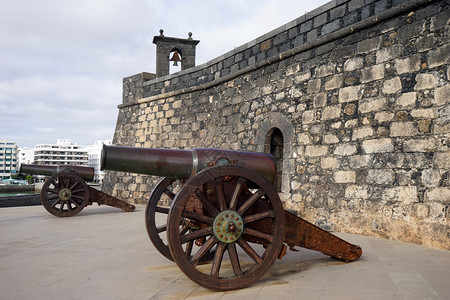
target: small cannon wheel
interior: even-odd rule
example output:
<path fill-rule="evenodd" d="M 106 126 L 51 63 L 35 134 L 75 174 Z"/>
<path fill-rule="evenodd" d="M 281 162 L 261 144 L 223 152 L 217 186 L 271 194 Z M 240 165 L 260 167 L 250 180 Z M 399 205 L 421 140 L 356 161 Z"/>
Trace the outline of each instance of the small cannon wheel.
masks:
<path fill-rule="evenodd" d="M 173 261 L 172 255 L 166 242 L 167 216 L 165 217 L 163 222 L 157 220 L 157 214 L 168 215 L 170 206 L 177 193 L 181 188 L 185 181 L 186 180 L 178 180 L 174 178 L 164 178 L 158 182 L 158 183 L 152 191 L 146 206 L 145 215 L 145 223 L 148 235 L 155 248 L 165 257 L 170 260 Z M 207 255 L 202 259 L 201 263 L 203 263 L 211 260 L 213 256 L 213 252 L 209 255 Z M 188 230 L 184 221 L 181 221 L 180 230 Z M 190 230 L 194 230 L 192 227 Z"/>
<path fill-rule="evenodd" d="M 155 247 L 163 256 L 172 261 L 173 259 L 168 246 L 165 241 L 167 215 L 164 219 L 164 223 L 157 224 L 157 213 L 168 215 L 170 205 L 176 194 L 176 191 L 180 189 L 182 184 L 180 181 L 173 178 L 163 178 L 152 191 L 146 206 L 145 215 L 145 223 L 148 235 L 151 241 Z"/>
<path fill-rule="evenodd" d="M 43 185 L 41 192 L 41 200 L 42 204 L 47 211 L 52 214 L 59 217 L 70 217 L 80 212 L 87 204 L 89 197 L 89 188 L 83 179 L 75 173 L 69 172 L 62 172 L 48 178 Z"/>
<path fill-rule="evenodd" d="M 168 224 L 168 243 L 174 260 L 186 276 L 201 286 L 214 290 L 223 291 L 243 288 L 255 282 L 265 274 L 275 261 L 281 249 L 284 237 L 285 223 L 284 212 L 280 198 L 272 186 L 261 176 L 255 172 L 238 166 L 227 165 L 209 168 L 198 173 L 187 182 L 174 199 L 169 212 Z M 190 219 L 205 224 L 201 229 L 195 232 L 183 232 L 179 230 L 179 222 L 181 218 Z M 205 213 L 200 215 L 189 208 L 193 198 L 201 202 Z M 215 253 L 211 265 L 200 266 L 199 262 L 208 251 Z M 205 243 L 193 253 L 190 245 L 194 239 L 205 238 Z"/>

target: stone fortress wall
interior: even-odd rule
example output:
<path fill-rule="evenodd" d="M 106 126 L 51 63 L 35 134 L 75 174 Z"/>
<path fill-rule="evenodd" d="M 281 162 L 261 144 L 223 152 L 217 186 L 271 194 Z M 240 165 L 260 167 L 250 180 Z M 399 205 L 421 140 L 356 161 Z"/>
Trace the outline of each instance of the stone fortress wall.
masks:
<path fill-rule="evenodd" d="M 184 149 L 207 147 L 252 151 L 273 152 L 279 161 L 279 192 L 285 208 L 325 229 L 377 236 L 446 249 L 450 249 L 449 209 L 450 205 L 450 50 L 449 1 L 409 0 L 335 0 L 259 38 L 204 64 L 170 75 L 156 78 L 153 74 L 141 73 L 123 79 L 123 102 L 120 106 L 113 144 L 127 146 Z M 106 172 L 104 188 L 106 192 L 130 202 L 145 203 L 159 178 L 120 172 Z"/>

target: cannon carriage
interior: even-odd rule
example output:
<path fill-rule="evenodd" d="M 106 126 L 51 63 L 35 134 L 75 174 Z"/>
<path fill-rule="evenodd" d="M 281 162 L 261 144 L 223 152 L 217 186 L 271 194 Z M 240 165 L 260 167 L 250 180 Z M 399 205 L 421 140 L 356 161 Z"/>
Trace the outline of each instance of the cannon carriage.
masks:
<path fill-rule="evenodd" d="M 184 274 L 196 283 L 209 289 L 221 291 L 244 288 L 263 276 L 276 260 L 286 254 L 286 248 L 293 249 L 297 246 L 319 251 L 329 256 L 349 262 L 358 259 L 362 253 L 361 247 L 349 243 L 283 209 L 283 205 L 273 185 L 276 175 L 275 159 L 269 154 L 215 149 L 171 150 L 113 146 L 104 145 L 102 153 L 101 169 L 161 176 L 164 177 L 153 190 L 147 203 L 145 214 L 145 222 L 149 238 L 160 253 L 177 264 Z M 164 223 L 158 224 L 157 214 L 163 214 Z"/>
<path fill-rule="evenodd" d="M 21 164 L 20 173 L 50 176 L 43 184 L 40 196 L 41 203 L 48 212 L 59 217 L 68 217 L 76 215 L 87 206 L 91 205 L 95 202 L 99 205 L 107 205 L 119 208 L 129 212 L 135 210 L 135 206 L 100 191 L 87 185 L 86 181 L 91 181 L 94 177 L 94 168 L 83 166 L 62 165 L 56 166 L 49 165 Z"/>

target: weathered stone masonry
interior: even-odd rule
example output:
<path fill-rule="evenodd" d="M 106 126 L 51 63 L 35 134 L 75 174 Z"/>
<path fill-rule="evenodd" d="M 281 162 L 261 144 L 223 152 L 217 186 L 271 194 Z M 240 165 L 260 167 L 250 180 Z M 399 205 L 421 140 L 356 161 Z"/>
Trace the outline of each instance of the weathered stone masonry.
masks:
<path fill-rule="evenodd" d="M 383 237 L 450 249 L 449 209 L 450 203 L 450 71 L 449 62 L 450 50 L 449 1 L 354 0 L 350 1 L 333 1 L 294 21 L 203 65 L 159 78 L 147 73 L 138 74 L 124 79 L 124 97 L 120 109 L 113 143 L 118 145 L 190 149 L 197 147 L 212 147 L 254 151 L 268 151 L 272 133 L 282 131 L 282 154 L 281 195 L 285 207 L 324 228 Z M 131 202 L 145 203 L 158 178 L 118 172 L 107 172 L 104 188 L 108 193 Z"/>

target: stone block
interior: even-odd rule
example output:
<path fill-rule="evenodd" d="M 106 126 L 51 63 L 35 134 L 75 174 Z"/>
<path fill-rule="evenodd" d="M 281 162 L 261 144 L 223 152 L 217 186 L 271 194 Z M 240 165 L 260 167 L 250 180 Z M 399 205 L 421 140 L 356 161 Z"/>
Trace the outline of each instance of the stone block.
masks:
<path fill-rule="evenodd" d="M 326 157 L 321 159 L 321 167 L 324 169 L 338 169 L 340 166 L 340 162 L 337 158 L 331 157 Z"/>
<path fill-rule="evenodd" d="M 314 120 L 315 122 L 315 111 L 311 110 L 309 110 L 304 112 L 303 111 L 302 118 L 302 123 L 304 124 L 308 124 L 313 122 Z"/>
<path fill-rule="evenodd" d="M 385 202 L 398 202 L 401 204 L 405 205 L 414 203 L 419 201 L 418 200 L 417 191 L 417 187 L 415 186 L 399 186 L 397 187 L 387 188 L 383 190 L 382 195 L 382 200 Z"/>
<path fill-rule="evenodd" d="M 392 152 L 394 149 L 392 141 L 390 138 L 384 138 L 380 139 L 376 139 L 368 140 L 362 142 L 362 146 L 363 150 L 367 153 L 375 153 Z"/>
<path fill-rule="evenodd" d="M 311 74 L 309 70 L 308 71 L 300 72 L 295 75 L 295 82 L 298 83 L 308 80 L 311 78 Z"/>
<path fill-rule="evenodd" d="M 332 134 L 325 134 L 323 138 L 324 143 L 327 144 L 335 144 L 339 142 L 339 138 L 336 135 Z"/>
<path fill-rule="evenodd" d="M 382 40 L 382 38 L 381 36 L 377 36 L 377 37 L 361 41 L 357 43 L 357 52 L 360 53 L 366 53 L 377 50 L 380 48 Z"/>
<path fill-rule="evenodd" d="M 326 146 L 306 146 L 305 152 L 305 156 L 310 157 L 316 157 L 325 156 L 328 152 L 328 147 Z"/>
<path fill-rule="evenodd" d="M 365 168 L 371 165 L 372 160 L 372 156 L 370 155 L 356 155 L 349 157 L 349 164 L 350 168 L 354 169 Z"/>
<path fill-rule="evenodd" d="M 344 64 L 344 71 L 346 71 L 348 72 L 363 68 L 364 64 L 364 59 L 361 57 L 354 57 L 346 60 Z"/>
<path fill-rule="evenodd" d="M 386 98 L 372 98 L 366 100 L 360 101 L 359 108 L 360 113 L 363 113 L 361 114 L 377 111 L 384 109 L 387 103 L 387 102 Z"/>
<path fill-rule="evenodd" d="M 402 89 L 402 85 L 401 81 L 399 77 L 395 77 L 393 78 L 385 81 L 382 88 L 382 92 L 385 94 L 393 94 L 401 91 Z"/>
<path fill-rule="evenodd" d="M 343 86 L 343 74 L 335 74 L 337 75 L 330 76 L 330 77 L 326 79 L 325 86 L 325 90 L 331 90 L 335 89 L 340 88 Z"/>
<path fill-rule="evenodd" d="M 378 64 L 389 61 L 396 58 L 401 57 L 403 53 L 404 46 L 399 44 L 395 44 L 391 46 L 390 47 L 379 50 L 376 54 L 376 63 Z"/>
<path fill-rule="evenodd" d="M 318 16 L 313 19 L 314 21 L 314 28 L 316 28 L 326 23 L 327 21 L 327 12 L 324 13 Z"/>
<path fill-rule="evenodd" d="M 321 31 L 321 35 L 325 35 L 340 29 L 340 21 L 341 20 L 337 19 L 333 21 L 328 23 L 323 26 Z"/>
<path fill-rule="evenodd" d="M 433 89 L 437 86 L 437 81 L 436 77 L 432 74 L 420 74 L 416 75 L 416 84 L 414 88 L 414 90 Z"/>
<path fill-rule="evenodd" d="M 347 156 L 355 154 L 357 152 L 357 148 L 356 145 L 347 144 L 344 144 L 337 146 L 334 152 L 335 155 Z"/>
<path fill-rule="evenodd" d="M 422 184 L 427 187 L 436 187 L 439 185 L 440 179 L 441 178 L 439 170 L 435 169 L 425 169 L 422 171 L 421 180 Z"/>
<path fill-rule="evenodd" d="M 321 84 L 321 79 L 313 79 L 308 81 L 307 93 L 310 94 L 316 93 L 320 92 Z"/>
<path fill-rule="evenodd" d="M 365 138 L 373 136 L 374 132 L 372 128 L 373 127 L 366 126 L 364 127 L 354 129 L 352 135 L 352 140 L 364 139 Z"/>
<path fill-rule="evenodd" d="M 375 120 L 380 123 L 388 122 L 392 120 L 394 117 L 394 113 L 387 112 L 383 111 L 375 114 Z"/>
<path fill-rule="evenodd" d="M 380 169 L 372 169 L 368 171 L 368 173 L 366 179 L 368 184 L 383 185 L 390 185 L 394 182 L 395 177 L 392 170 Z"/>
<path fill-rule="evenodd" d="M 413 118 L 418 119 L 429 119 L 436 118 L 436 114 L 434 109 L 430 108 L 425 108 L 427 109 L 416 109 L 411 111 L 410 114 Z"/>
<path fill-rule="evenodd" d="M 432 152 L 436 151 L 437 147 L 436 140 L 433 138 L 425 138 L 423 139 L 412 139 L 404 141 L 403 146 L 404 153 L 405 152 L 426 152 L 424 153 Z"/>
<path fill-rule="evenodd" d="M 327 94 L 325 93 L 321 93 L 314 95 L 313 104 L 314 108 L 323 107 L 326 105 L 327 101 Z"/>
<path fill-rule="evenodd" d="M 379 64 L 361 70 L 361 77 L 360 79 L 362 83 L 365 83 L 377 80 L 383 79 L 385 75 L 385 69 L 384 64 Z"/>
<path fill-rule="evenodd" d="M 392 122 L 391 125 L 390 129 L 390 133 L 392 137 L 407 136 L 413 136 L 418 134 L 418 130 L 414 122 Z"/>
<path fill-rule="evenodd" d="M 345 192 L 345 198 L 350 199 L 361 199 L 365 200 L 369 198 L 368 186 L 349 185 L 349 186 L 346 187 Z"/>
<path fill-rule="evenodd" d="M 323 109 L 322 116 L 322 120 L 328 120 L 333 119 L 340 118 L 341 110 L 340 104 L 336 106 L 328 106 Z"/>
<path fill-rule="evenodd" d="M 361 99 L 363 94 L 363 87 L 362 85 L 358 85 L 356 86 L 350 86 L 343 88 L 342 87 L 339 91 L 339 102 L 341 103 L 350 102 Z"/>
<path fill-rule="evenodd" d="M 440 87 L 435 90 L 435 93 L 433 103 L 440 106 L 450 102 L 450 84 L 447 84 L 447 85 Z"/>
<path fill-rule="evenodd" d="M 336 183 L 355 183 L 356 181 L 356 175 L 355 171 L 338 171 L 334 172 L 334 179 Z"/>
<path fill-rule="evenodd" d="M 428 67 L 431 69 L 449 63 L 450 53 L 450 44 L 446 42 L 445 46 L 440 47 L 435 50 L 429 51 L 428 56 Z"/>
<path fill-rule="evenodd" d="M 433 161 L 435 167 L 441 169 L 450 169 L 450 151 L 446 151 L 448 152 L 437 152 L 434 154 Z"/>
<path fill-rule="evenodd" d="M 411 92 L 409 93 L 405 93 L 398 97 L 396 101 L 396 105 L 402 108 L 413 107 L 415 107 L 417 96 L 415 92 Z"/>
<path fill-rule="evenodd" d="M 450 203 L 450 189 L 446 187 L 438 187 L 426 191 L 425 193 L 424 200 L 428 202 L 448 203 Z"/>
<path fill-rule="evenodd" d="M 421 60 L 420 55 L 417 54 L 412 56 L 405 59 L 399 59 L 395 60 L 395 67 L 396 71 L 398 74 L 411 73 L 420 70 L 421 66 Z"/>
<path fill-rule="evenodd" d="M 315 77 L 318 78 L 327 76 L 335 73 L 336 65 L 337 64 L 325 64 L 327 65 L 323 65 L 316 67 L 315 72 Z"/>

